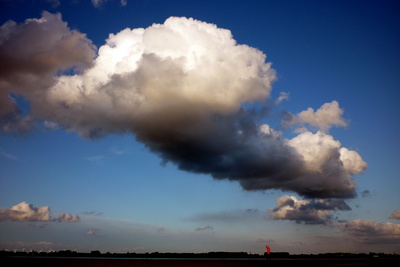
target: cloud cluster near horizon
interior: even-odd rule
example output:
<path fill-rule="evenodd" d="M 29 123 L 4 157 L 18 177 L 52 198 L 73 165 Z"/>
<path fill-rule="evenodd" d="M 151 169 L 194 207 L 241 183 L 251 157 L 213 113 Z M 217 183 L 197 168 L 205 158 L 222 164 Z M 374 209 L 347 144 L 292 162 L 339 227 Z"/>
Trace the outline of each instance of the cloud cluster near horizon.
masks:
<path fill-rule="evenodd" d="M 389 218 L 394 219 L 400 219 L 400 210 L 397 210 L 393 211 L 393 212 Z"/>
<path fill-rule="evenodd" d="M 79 221 L 79 215 L 73 215 L 69 213 L 60 213 L 57 219 L 51 219 L 50 206 L 36 207 L 23 201 L 23 202 L 13 206 L 10 208 L 0 209 L 0 221 L 4 221 L 8 220 L 15 221 L 41 221 L 46 222 L 50 221 L 67 222 L 75 222 Z"/>
<path fill-rule="evenodd" d="M 400 224 L 386 223 L 382 223 L 366 220 L 356 220 L 340 225 L 341 230 L 353 237 L 359 242 L 365 243 L 376 244 L 376 243 L 381 244 L 389 243 L 398 244 L 400 241 Z"/>
<path fill-rule="evenodd" d="M 276 200 L 277 206 L 269 211 L 273 212 L 267 215 L 265 219 L 284 220 L 289 220 L 297 222 L 295 223 L 314 224 L 332 224 L 332 216 L 331 212 L 338 210 L 352 210 L 345 201 L 341 199 L 324 199 L 314 200 L 314 199 L 310 201 L 306 200 L 300 200 L 293 196 L 286 196 L 288 195 L 280 197 Z"/>
<path fill-rule="evenodd" d="M 91 41 L 83 34 L 70 29 L 59 14 L 44 12 L 40 19 L 29 19 L 20 25 L 10 20 L 0 27 L 0 60 L 8 64 L 2 64 L 0 77 L 1 129 L 7 133 L 29 131 L 38 122 L 61 127 L 68 131 L 74 131 L 84 138 L 96 139 L 112 133 L 131 133 L 164 161 L 174 163 L 179 169 L 191 172 L 208 174 L 217 179 L 226 179 L 239 182 L 245 190 L 279 189 L 293 191 L 307 198 L 355 198 L 355 182 L 351 177 L 365 170 L 367 165 L 357 152 L 346 149 L 327 132 L 331 127 L 348 125 L 342 117 L 343 111 L 336 100 L 326 104 L 316 111 L 310 108 L 296 115 L 284 123 L 298 126 L 302 129 L 296 137 L 289 139 L 263 121 L 268 108 L 272 84 L 276 79 L 275 73 L 263 52 L 250 46 L 237 44 L 229 30 L 219 28 L 215 25 L 189 18 L 171 17 L 162 24 L 155 24 L 145 29 L 125 29 L 116 34 L 110 34 L 105 44 L 96 51 Z M 18 106 L 18 97 L 29 101 L 30 109 L 27 115 Z M 287 94 L 281 94 L 275 104 L 287 98 Z M 249 107 L 251 103 L 258 103 L 262 108 L 258 109 Z M 316 132 L 308 131 L 307 126 L 312 127 Z"/>

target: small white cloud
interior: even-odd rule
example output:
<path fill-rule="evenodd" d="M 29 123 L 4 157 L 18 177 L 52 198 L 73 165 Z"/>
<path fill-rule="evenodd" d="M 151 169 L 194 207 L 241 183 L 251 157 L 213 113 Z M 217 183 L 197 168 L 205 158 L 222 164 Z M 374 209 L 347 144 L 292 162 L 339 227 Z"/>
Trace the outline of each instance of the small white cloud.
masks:
<path fill-rule="evenodd" d="M 45 119 L 44 124 L 45 129 L 50 130 L 54 130 L 58 128 L 59 127 L 57 123 L 50 121 L 46 120 Z"/>
<path fill-rule="evenodd" d="M 59 221 L 62 222 L 78 222 L 80 218 L 79 217 L 78 215 L 73 215 L 69 213 L 60 213 L 59 216 Z"/>
<path fill-rule="evenodd" d="M 310 108 L 297 114 L 292 122 L 298 124 L 308 124 L 319 129 L 324 132 L 328 132 L 332 126 L 347 126 L 348 124 L 342 117 L 344 111 L 339 107 L 339 103 L 337 101 L 333 101 L 330 103 L 326 103 L 321 106 L 316 112 L 314 109 Z"/>
<path fill-rule="evenodd" d="M 95 232 L 91 230 L 90 230 L 85 234 L 90 236 L 95 235 Z"/>
<path fill-rule="evenodd" d="M 290 94 L 285 92 L 281 92 L 280 95 L 275 102 L 275 104 L 278 104 L 284 100 L 290 99 L 289 98 Z"/>
<path fill-rule="evenodd" d="M 119 149 L 115 147 L 112 147 L 110 150 L 111 153 L 115 155 L 122 155 L 128 153 L 127 150 Z"/>
<path fill-rule="evenodd" d="M 98 229 L 90 229 L 92 230 L 88 230 L 85 235 L 88 236 L 103 237 L 107 235 L 103 234 L 99 234 L 100 230 Z"/>

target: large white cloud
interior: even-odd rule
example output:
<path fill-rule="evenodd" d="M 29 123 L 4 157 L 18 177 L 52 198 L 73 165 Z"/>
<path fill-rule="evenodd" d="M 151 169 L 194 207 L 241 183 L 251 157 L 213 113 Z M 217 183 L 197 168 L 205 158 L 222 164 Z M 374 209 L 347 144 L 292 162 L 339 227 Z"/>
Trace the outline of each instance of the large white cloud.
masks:
<path fill-rule="evenodd" d="M 52 87 L 47 95 L 51 109 L 56 111 L 52 119 L 71 129 L 76 130 L 84 137 L 95 137 L 114 132 L 125 132 L 133 129 L 136 133 L 149 130 L 171 128 L 170 133 L 184 127 L 197 132 L 199 123 L 211 127 L 210 116 L 231 114 L 238 111 L 243 103 L 266 99 L 270 95 L 272 81 L 276 78 L 274 72 L 265 61 L 265 55 L 260 51 L 244 45 L 237 45 L 229 30 L 219 29 L 214 25 L 190 19 L 173 17 L 166 20 L 164 24 L 156 24 L 146 29 L 126 29 L 117 34 L 110 34 L 106 44 L 100 48 L 93 67 L 82 75 L 60 77 L 57 84 Z M 86 115 L 78 123 L 73 115 Z M 42 114 L 47 114 L 48 110 L 43 110 Z"/>
<path fill-rule="evenodd" d="M 266 124 L 259 124 L 254 117 L 256 112 L 245 107 L 254 102 L 264 104 L 268 101 L 276 76 L 264 53 L 246 45 L 237 44 L 229 30 L 219 28 L 215 25 L 192 19 L 171 17 L 162 24 L 154 24 L 148 28 L 126 29 L 116 34 L 110 34 L 105 44 L 98 49 L 98 56 L 93 60 L 93 45 L 83 34 L 69 29 L 60 16 L 44 12 L 42 18 L 29 20 L 20 25 L 10 21 L 2 26 L 2 36 L 6 36 L 0 44 L 0 57 L 8 60 L 10 67 L 5 75 L 0 76 L 1 101 L 9 105 L 1 112 L 3 132 L 17 129 L 34 121 L 45 121 L 46 125 L 58 125 L 68 130 L 75 131 L 85 138 L 98 138 L 111 133 L 132 133 L 152 151 L 158 154 L 164 161 L 175 163 L 181 170 L 209 174 L 218 179 L 228 179 L 237 181 L 247 190 L 279 189 L 291 190 L 308 197 L 355 197 L 355 182 L 350 178 L 366 169 L 366 165 L 357 152 L 342 148 L 341 144 L 323 131 L 315 133 L 305 132 L 290 140 Z M 341 126 L 345 125 L 338 102 L 324 104 L 317 112 L 310 110 L 299 116 L 304 122 L 327 131 L 331 125 Z M 17 107 L 10 99 L 10 94 L 21 95 L 29 100 L 31 109 L 27 117 L 22 116 Z M 59 75 L 60 71 L 80 65 L 82 71 L 71 75 Z M 9 56 L 9 49 L 20 51 L 19 56 Z M 29 38 L 33 39 L 32 47 L 25 45 Z"/>

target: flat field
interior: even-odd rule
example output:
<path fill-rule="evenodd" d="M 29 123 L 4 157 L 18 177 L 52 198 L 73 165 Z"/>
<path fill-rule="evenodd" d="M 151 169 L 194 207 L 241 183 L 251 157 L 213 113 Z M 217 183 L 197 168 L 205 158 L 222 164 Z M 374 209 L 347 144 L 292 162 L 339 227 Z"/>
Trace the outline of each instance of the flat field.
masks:
<path fill-rule="evenodd" d="M 270 260 L 262 259 L 125 259 L 103 258 L 51 258 L 29 257 L 2 257 L 0 260 L 0 266 L 41 266 L 45 267 L 49 266 L 60 267 L 79 267 L 83 266 L 88 267 L 110 267 L 114 266 L 123 267 L 212 267 L 216 266 L 221 267 L 272 267 L 276 266 L 281 267 L 292 267 L 297 266 L 304 267 L 309 266 L 314 267 L 355 266 L 400 266 L 399 261 L 391 259 L 314 259 L 274 259 Z"/>

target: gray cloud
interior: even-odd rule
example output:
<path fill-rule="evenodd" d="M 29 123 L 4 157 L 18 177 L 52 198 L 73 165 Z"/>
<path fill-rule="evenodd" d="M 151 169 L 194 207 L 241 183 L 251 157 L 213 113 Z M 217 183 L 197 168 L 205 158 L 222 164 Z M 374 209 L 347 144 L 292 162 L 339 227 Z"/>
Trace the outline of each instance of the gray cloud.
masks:
<path fill-rule="evenodd" d="M 297 222 L 295 223 L 314 224 L 332 224 L 332 216 L 331 211 L 336 210 L 349 210 L 351 209 L 344 200 L 340 199 L 322 199 L 316 200 L 314 199 L 310 201 L 304 200 L 299 200 L 293 196 L 283 196 L 276 199 L 277 206 L 269 211 L 273 212 L 267 215 L 265 219 L 284 220 L 289 220 Z"/>
<path fill-rule="evenodd" d="M 393 212 L 389 218 L 394 219 L 400 219 L 400 210 L 397 210 L 393 211 Z"/>
<path fill-rule="evenodd" d="M 198 231 L 213 230 L 213 227 L 208 225 L 204 227 L 199 227 L 194 230 Z"/>
<path fill-rule="evenodd" d="M 282 133 L 261 122 L 270 108 L 249 109 L 247 104 L 256 102 L 264 107 L 269 105 L 268 100 L 276 74 L 262 52 L 246 45 L 237 44 L 229 30 L 219 28 L 215 25 L 191 19 L 171 17 L 162 24 L 155 24 L 145 29 L 126 29 L 116 34 L 110 34 L 105 45 L 99 48 L 97 57 L 92 60 L 95 51 L 92 44 L 85 35 L 69 29 L 59 14 L 54 15 L 44 11 L 42 18 L 28 20 L 19 26 L 14 22 L 8 22 L 1 27 L 0 58 L 4 63 L 0 83 L 1 90 L 0 101 L 5 104 L 0 113 L 1 126 L 4 132 L 26 132 L 39 122 L 78 132 L 82 137 L 94 139 L 113 133 L 131 133 L 164 161 L 173 163 L 181 170 L 197 173 L 209 174 L 216 179 L 226 179 L 239 182 L 245 190 L 277 189 L 294 191 L 303 196 L 314 198 L 349 198 L 355 196 L 355 182 L 352 176 L 364 171 L 367 165 L 357 152 L 348 150 L 324 131 L 332 125 L 343 126 L 342 110 L 337 102 L 326 103 L 318 111 L 308 110 L 298 117 L 304 122 L 322 130 L 315 133 L 305 131 L 291 139 L 285 138 Z M 13 94 L 23 96 L 30 104 L 30 113 L 24 117 L 15 102 L 9 100 Z M 71 69 L 77 75 L 62 75 L 62 70 Z M 287 94 L 282 94 L 278 102 L 286 98 Z M 80 72 L 76 73 L 78 65 Z"/>
<path fill-rule="evenodd" d="M 353 237 L 359 242 L 371 244 L 382 244 L 391 243 L 398 244 L 400 241 L 400 224 L 386 223 L 380 223 L 372 221 L 366 220 L 356 220 L 343 224 L 339 226 L 341 230 Z"/>
<path fill-rule="evenodd" d="M 361 192 L 361 196 L 364 197 L 370 197 L 371 196 L 371 192 L 369 190 L 365 190 Z"/>
<path fill-rule="evenodd" d="M 18 24 L 13 21 L 6 22 L 0 28 L 0 68 L 0 126 L 2 131 L 12 133 L 24 133 L 30 131 L 34 126 L 34 121 L 38 118 L 28 115 L 24 116 L 22 111 L 17 107 L 15 99 L 12 95 L 22 96 L 30 102 L 32 108 L 30 112 L 35 114 L 49 87 L 55 82 L 54 75 L 61 71 L 70 69 L 81 70 L 92 63 L 92 59 L 95 55 L 93 43 L 83 34 L 68 28 L 66 23 L 62 21 L 60 14 L 52 14 L 44 11 L 40 19 L 27 19 L 23 24 Z"/>

